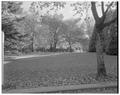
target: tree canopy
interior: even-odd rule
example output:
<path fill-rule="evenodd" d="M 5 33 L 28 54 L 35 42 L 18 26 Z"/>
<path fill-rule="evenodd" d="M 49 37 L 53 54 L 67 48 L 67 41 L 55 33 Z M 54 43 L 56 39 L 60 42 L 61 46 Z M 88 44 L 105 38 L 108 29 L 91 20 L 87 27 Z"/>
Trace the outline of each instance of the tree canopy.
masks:
<path fill-rule="evenodd" d="M 60 1 L 62 2 L 58 2 L 50 1 L 52 2 L 42 1 L 35 1 L 30 3 L 30 6 L 27 12 L 25 14 L 23 6 L 21 7 L 24 2 L 4 1 L 2 3 L 2 31 L 4 32 L 5 36 L 5 46 L 7 45 L 7 48 L 11 43 L 12 47 L 15 46 L 13 43 L 17 43 L 17 47 L 21 46 L 21 49 L 26 47 L 31 48 L 31 51 L 34 51 L 35 48 L 43 47 L 46 48 L 51 48 L 55 49 L 62 46 L 59 45 L 64 43 L 68 44 L 68 48 L 72 48 L 75 43 L 80 43 L 83 47 L 84 48 L 82 49 L 87 48 L 86 50 L 88 50 L 89 40 L 91 44 L 90 39 L 94 39 L 93 35 L 94 35 L 93 31 L 95 22 L 99 20 L 95 19 L 98 17 L 102 19 L 101 22 L 103 19 L 105 23 L 104 27 L 108 25 L 109 20 L 111 24 L 113 20 L 111 19 L 116 18 L 117 11 L 116 8 L 116 3 L 112 3 L 112 5 L 112 7 L 108 8 L 111 4 L 111 3 L 92 2 L 66 2 Z M 112 41 L 108 40 L 111 36 L 116 34 L 112 34 L 113 32 L 109 33 L 109 29 L 111 31 L 115 30 L 111 28 L 112 24 L 109 28 L 107 27 L 104 30 L 105 42 L 104 44 L 108 46 L 105 46 L 106 50 L 108 48 L 110 44 L 105 44 L 106 43 L 111 42 Z M 65 10 L 68 6 L 72 9 L 74 19 L 64 19 L 65 15 L 61 11 Z M 92 14 L 91 5 L 94 10 L 95 6 L 97 7 L 95 8 L 101 8 L 101 15 L 103 16 L 99 17 L 98 15 Z M 18 41 L 21 41 L 22 44 L 18 45 Z M 96 9 L 97 13 L 98 9 Z M 115 24 L 116 28 L 117 24 Z"/>

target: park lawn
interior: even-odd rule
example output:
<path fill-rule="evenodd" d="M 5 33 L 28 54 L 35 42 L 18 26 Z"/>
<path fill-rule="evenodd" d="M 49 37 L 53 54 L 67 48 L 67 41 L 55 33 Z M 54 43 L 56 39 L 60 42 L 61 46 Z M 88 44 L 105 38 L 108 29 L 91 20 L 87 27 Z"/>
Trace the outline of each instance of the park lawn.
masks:
<path fill-rule="evenodd" d="M 68 54 L 63 54 L 54 56 L 38 57 L 29 58 L 23 59 L 14 60 L 10 63 L 4 65 L 4 89 L 14 89 L 33 88 L 43 86 L 55 86 L 68 85 L 72 85 L 88 83 L 93 83 L 98 82 L 100 81 L 95 80 L 95 77 L 97 65 L 96 57 L 95 53 L 70 53 Z M 108 75 L 111 75 L 110 78 L 111 81 L 116 81 L 117 79 L 117 56 L 111 56 L 105 55 L 105 63 Z M 103 81 L 108 81 L 107 79 Z"/>

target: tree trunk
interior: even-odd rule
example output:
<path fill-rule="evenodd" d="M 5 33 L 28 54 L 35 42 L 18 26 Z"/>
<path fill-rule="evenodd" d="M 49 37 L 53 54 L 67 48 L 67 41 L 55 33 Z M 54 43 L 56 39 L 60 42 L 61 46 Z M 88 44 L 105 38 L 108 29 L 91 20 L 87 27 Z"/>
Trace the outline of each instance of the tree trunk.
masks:
<path fill-rule="evenodd" d="M 2 32 L 3 36 L 2 35 L 3 40 L 2 38 L 3 43 L 2 48 L 3 52 L 2 50 L 2 85 L 4 85 L 4 60 L 3 62 L 4 56 L 4 51 L 5 53 L 4 47 L 5 39 L 4 32 Z"/>
<path fill-rule="evenodd" d="M 50 42 L 50 47 L 49 49 L 51 52 L 52 48 L 52 44 Z"/>
<path fill-rule="evenodd" d="M 54 35 L 53 48 L 52 46 L 54 52 L 55 50 L 56 52 L 56 43 L 57 45 L 56 33 Z"/>
<path fill-rule="evenodd" d="M 94 29 L 97 31 L 97 35 L 96 48 L 97 62 L 97 79 L 98 77 L 102 77 L 106 76 L 106 70 L 104 62 L 104 58 L 103 45 L 102 32 L 102 30 Z M 99 33 L 99 31 L 100 31 L 100 32 Z"/>
<path fill-rule="evenodd" d="M 31 47 L 31 51 L 34 52 L 34 47 L 33 36 L 32 38 L 32 42 Z"/>
<path fill-rule="evenodd" d="M 34 38 L 35 34 L 33 33 L 32 33 L 32 52 L 34 52 Z"/>
<path fill-rule="evenodd" d="M 56 47 L 57 41 L 55 41 L 53 45 L 53 51 L 56 51 Z"/>
<path fill-rule="evenodd" d="M 54 33 L 54 37 L 53 46 L 53 51 L 56 51 L 56 46 L 58 41 L 57 34 L 59 30 L 59 26 Z"/>
<path fill-rule="evenodd" d="M 69 52 L 73 52 L 72 51 L 71 41 L 69 40 L 68 44 L 69 42 Z"/>
<path fill-rule="evenodd" d="M 70 52 L 72 52 L 72 48 L 70 44 L 69 51 Z"/>
<path fill-rule="evenodd" d="M 95 45 L 96 37 L 96 33 L 97 32 L 93 31 L 90 42 L 89 43 L 89 52 L 96 52 L 96 43 Z"/>
<path fill-rule="evenodd" d="M 102 33 L 103 29 L 113 23 L 117 20 L 117 17 L 116 17 L 110 21 L 105 23 L 104 22 L 107 16 L 107 13 L 109 9 L 113 4 L 113 2 L 111 2 L 108 6 L 106 10 L 104 8 L 104 4 L 102 1 L 101 4 L 102 16 L 100 17 L 99 18 L 96 6 L 96 2 L 91 2 L 91 8 L 93 16 L 95 20 L 95 25 L 93 33 L 96 32 L 97 37 L 96 40 L 96 48 L 97 62 L 97 77 L 107 76 L 106 75 L 106 70 L 104 62 L 103 45 L 104 47 L 103 42 L 104 42 L 103 39 Z M 119 7 L 115 8 L 118 9 L 118 8 Z M 117 5 L 118 7 L 118 4 Z M 117 13 L 117 10 L 116 11 Z"/>

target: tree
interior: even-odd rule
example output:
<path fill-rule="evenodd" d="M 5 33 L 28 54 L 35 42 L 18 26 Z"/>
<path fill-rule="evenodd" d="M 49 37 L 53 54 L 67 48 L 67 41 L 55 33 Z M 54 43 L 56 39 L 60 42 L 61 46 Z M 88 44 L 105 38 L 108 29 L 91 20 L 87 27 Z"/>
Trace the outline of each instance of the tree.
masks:
<path fill-rule="evenodd" d="M 16 23 L 18 23 L 18 22 L 21 18 L 22 17 L 18 18 L 17 15 L 21 13 L 22 11 L 21 7 L 20 7 L 22 3 L 20 2 L 3 1 L 2 4 L 2 31 L 4 34 L 4 41 L 5 39 L 4 44 L 5 42 L 4 46 L 5 50 L 10 50 L 14 48 L 15 50 L 15 47 L 14 47 L 16 43 L 16 40 L 20 40 L 19 36 L 22 36 L 20 32 L 18 32 L 16 27 Z"/>
<path fill-rule="evenodd" d="M 24 20 L 20 22 L 25 26 L 23 26 L 26 32 L 26 34 L 28 34 L 30 39 L 29 39 L 31 42 L 31 51 L 34 52 L 34 45 L 36 33 L 36 30 L 35 29 L 38 24 L 40 24 L 39 20 L 38 22 L 36 16 L 32 14 L 31 15 L 27 15 L 24 19 Z"/>
<path fill-rule="evenodd" d="M 102 15 L 100 18 L 98 15 L 96 7 L 96 3 L 95 2 L 91 2 L 91 8 L 93 16 L 95 20 L 95 23 L 93 33 L 95 33 L 96 39 L 96 51 L 97 55 L 96 53 L 97 59 L 97 77 L 100 78 L 98 77 L 103 77 L 107 75 L 105 66 L 104 61 L 104 56 L 103 51 L 104 53 L 103 48 L 103 29 L 108 26 L 115 22 L 117 19 L 117 17 L 115 17 L 111 20 L 107 22 L 105 22 L 106 17 L 107 13 L 112 5 L 113 5 L 113 2 L 111 2 L 107 7 L 105 11 L 104 6 L 104 2 L 101 2 L 101 5 Z"/>
<path fill-rule="evenodd" d="M 105 41 L 107 38 L 109 39 L 107 41 L 108 42 L 104 41 L 104 45 L 105 44 L 103 48 L 105 50 L 103 51 L 107 53 L 108 49 L 107 51 L 107 47 L 110 47 L 108 45 L 110 41 L 108 41 L 110 39 L 112 39 L 107 37 L 109 37 L 109 35 L 110 35 L 112 31 L 111 30 L 111 26 L 114 26 L 112 25 L 114 24 L 110 25 L 104 28 L 103 32 L 103 36 L 105 33 L 105 38 L 104 36 Z M 96 34 L 97 33 L 93 32 L 91 38 L 89 46 L 89 52 L 96 52 L 96 48 L 95 44 L 96 38 Z M 106 14 L 105 22 L 108 21 L 110 21 L 113 17 L 114 19 L 113 15 L 114 13 L 115 15 L 114 16 L 116 16 L 116 14 L 114 7 L 115 7 L 115 4 L 112 5 L 113 8 L 110 8 L 108 12 Z M 100 7 L 102 5 L 100 3 L 96 3 L 98 4 L 96 5 Z M 107 7 L 107 4 L 104 5 Z M 106 33 L 109 32 L 110 32 L 110 33 Z M 116 9 L 116 11 L 117 11 L 117 10 Z M 115 50 L 115 52 L 116 52 L 116 51 Z"/>
<path fill-rule="evenodd" d="M 57 11 L 63 8 L 64 8 L 65 2 L 48 2 L 44 1 L 46 2 L 42 1 L 43 2 L 40 1 L 38 2 L 32 2 L 31 6 L 30 7 L 30 11 L 34 14 L 35 14 L 42 19 L 42 23 L 47 24 L 48 25 L 51 32 L 50 34 L 52 39 L 50 39 L 51 44 L 50 42 L 50 44 L 51 50 L 55 50 L 56 49 L 57 39 L 58 41 L 57 37 L 57 33 L 59 30 L 59 26 L 58 28 L 60 20 L 60 19 L 57 20 L 58 17 L 54 14 L 57 14 Z M 52 17 L 46 16 L 48 15 L 52 15 Z"/>
<path fill-rule="evenodd" d="M 80 31 L 83 32 L 84 36 L 87 35 L 86 37 L 88 38 L 81 38 L 80 40 L 81 44 L 82 42 L 83 44 L 86 48 L 85 50 L 88 50 L 88 45 L 87 44 L 89 43 L 89 39 L 91 36 L 94 24 L 94 19 L 91 15 L 90 10 L 91 12 L 90 7 L 90 2 L 74 2 L 76 3 L 72 3 L 71 6 L 72 6 L 76 16 L 77 15 L 80 17 L 78 18 L 82 18 L 81 19 L 79 27 L 80 25 Z"/>
<path fill-rule="evenodd" d="M 36 14 L 40 16 L 44 16 L 46 13 L 48 15 L 55 14 L 59 11 L 57 10 L 61 10 L 63 7 L 64 9 L 64 7 L 66 3 L 62 1 L 63 2 L 59 2 L 49 1 L 51 2 L 45 1 L 39 1 L 35 2 L 32 2 L 30 8 L 30 10 L 31 12 Z"/>
<path fill-rule="evenodd" d="M 49 38 L 50 44 L 50 49 L 51 51 L 55 51 L 56 50 L 56 46 L 58 42 L 58 38 L 60 30 L 62 23 L 61 14 L 60 16 L 56 15 L 52 15 L 54 16 L 44 16 L 42 19 L 42 24 L 45 24 L 49 26 L 50 34 L 49 32 L 50 36 L 50 40 Z"/>
<path fill-rule="evenodd" d="M 118 53 L 118 43 L 117 45 L 118 41 L 118 32 L 117 28 L 118 30 L 117 20 L 114 24 L 113 22 L 109 27 L 107 27 L 103 30 L 105 38 L 104 39 L 104 49 L 106 54 L 111 55 L 117 55 Z M 113 12 L 113 14 L 117 14 L 116 13 L 117 10 Z M 111 17 L 109 16 L 110 17 L 106 17 L 110 19 Z M 113 18 L 113 15 L 112 17 Z"/>
<path fill-rule="evenodd" d="M 16 24 L 14 23 L 17 23 L 21 18 L 16 17 L 16 14 L 20 13 L 22 11 L 21 7 L 20 9 L 21 2 L 4 1 L 2 1 L 2 15 L 1 13 L 2 19 L 2 31 L 4 34 L 4 50 L 10 50 L 14 48 L 15 48 L 16 43 L 18 42 L 15 42 L 20 40 L 19 36 L 24 36 L 19 33 L 14 25 Z M 4 86 L 4 64 L 2 64 L 2 83 Z"/>
<path fill-rule="evenodd" d="M 69 51 L 72 52 L 72 44 L 76 42 L 79 42 L 81 38 L 82 35 L 83 37 L 83 34 L 81 30 L 77 25 L 77 23 L 82 19 L 80 18 L 76 18 L 78 19 L 68 20 L 64 21 L 63 25 L 62 26 L 62 32 L 65 39 L 68 43 L 69 45 Z"/>
<path fill-rule="evenodd" d="M 36 42 L 36 46 L 39 48 L 37 49 L 42 48 L 48 49 L 50 46 L 51 41 L 51 37 L 50 33 L 49 26 L 44 24 L 45 25 L 40 25 L 39 27 L 39 25 L 35 28 L 37 29 Z"/>

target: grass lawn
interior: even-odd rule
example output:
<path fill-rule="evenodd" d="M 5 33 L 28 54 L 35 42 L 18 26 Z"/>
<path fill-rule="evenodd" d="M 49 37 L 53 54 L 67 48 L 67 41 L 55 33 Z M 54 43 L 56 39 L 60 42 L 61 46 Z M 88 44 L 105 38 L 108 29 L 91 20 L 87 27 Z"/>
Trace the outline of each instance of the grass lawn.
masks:
<path fill-rule="evenodd" d="M 95 75 L 97 66 L 96 55 L 93 53 L 73 53 L 69 54 L 65 54 L 53 56 L 39 57 L 35 57 L 31 58 L 21 59 L 15 60 L 10 63 L 4 65 L 4 80 L 5 86 L 4 84 L 4 89 L 19 89 L 36 87 L 43 86 L 54 86 L 69 85 L 89 83 L 93 82 L 97 82 L 99 81 L 95 80 Z M 105 56 L 105 63 L 108 75 L 111 74 L 110 78 L 112 82 L 113 81 L 117 80 L 117 56 Z M 107 81 L 107 78 L 106 80 L 103 81 Z"/>

